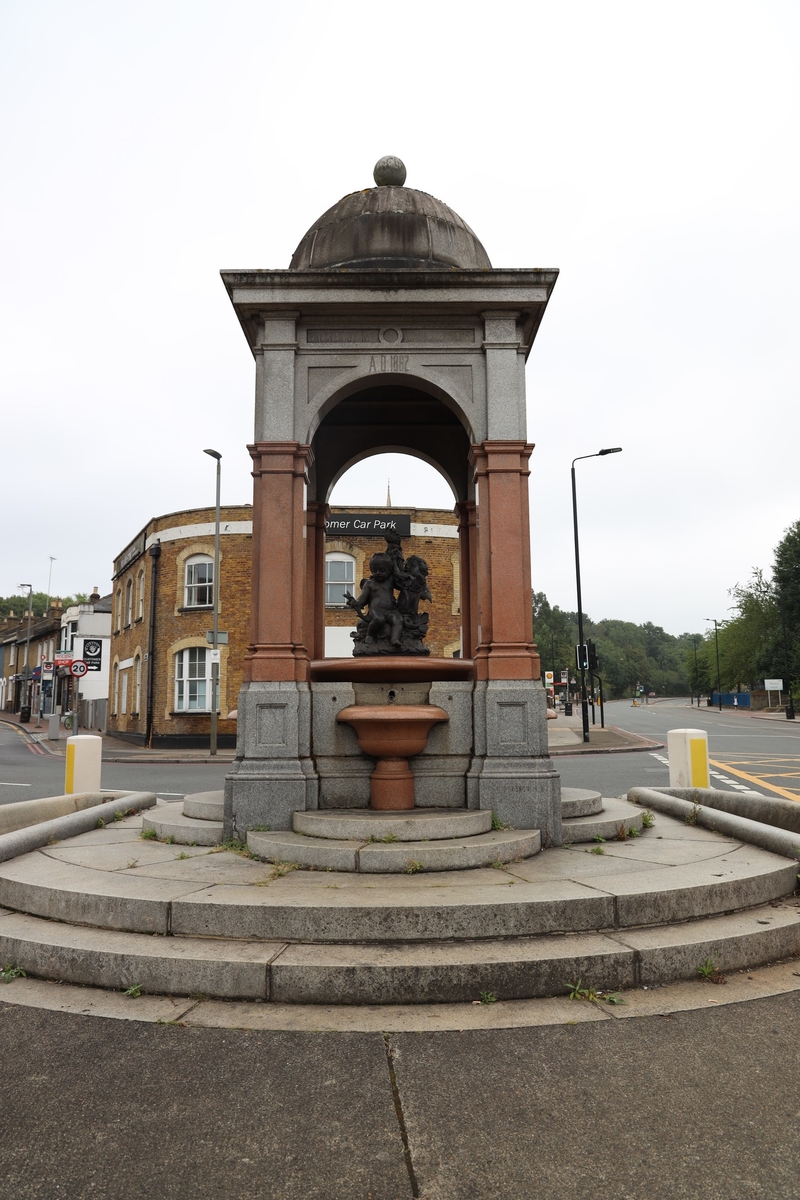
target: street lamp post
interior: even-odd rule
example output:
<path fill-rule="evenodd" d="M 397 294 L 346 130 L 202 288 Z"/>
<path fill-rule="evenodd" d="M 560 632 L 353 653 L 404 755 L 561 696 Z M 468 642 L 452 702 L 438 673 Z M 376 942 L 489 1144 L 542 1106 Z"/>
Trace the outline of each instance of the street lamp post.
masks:
<path fill-rule="evenodd" d="M 28 588 L 28 612 L 26 646 L 24 678 L 24 687 L 25 705 L 28 706 L 30 699 L 30 672 L 29 655 L 31 635 L 32 609 L 32 584 L 18 584 L 19 589 Z M 22 708 L 22 702 L 20 706 Z"/>
<path fill-rule="evenodd" d="M 213 592 L 212 673 L 212 690 L 210 720 L 210 754 L 214 757 L 217 753 L 219 664 L 218 638 L 219 594 L 220 502 L 221 476 L 221 454 L 213 449 L 205 449 L 204 452 L 216 460 L 216 487 Z"/>
<path fill-rule="evenodd" d="M 696 695 L 698 709 L 700 706 L 700 700 L 698 684 L 697 648 L 697 641 L 696 637 L 693 637 L 694 665 L 694 672 L 693 689 Z"/>
<path fill-rule="evenodd" d="M 718 706 L 720 713 L 722 710 L 722 702 L 721 679 L 719 648 L 718 636 L 719 624 L 717 620 L 712 618 L 705 618 L 709 623 L 713 621 L 715 634 L 716 661 L 717 667 L 717 678 Z"/>
<path fill-rule="evenodd" d="M 579 644 L 582 649 L 585 644 L 583 622 L 579 545 L 576 484 L 575 463 L 588 458 L 604 456 L 622 451 L 621 447 L 603 449 L 591 455 L 579 456 L 572 461 L 571 474 L 574 539 L 578 612 Z M 586 686 L 586 663 L 581 649 L 580 653 L 581 659 L 579 665 L 581 680 L 581 704 L 583 739 L 584 744 L 589 742 L 589 728 L 588 705 Z"/>
<path fill-rule="evenodd" d="M 792 691 L 791 664 L 791 659 L 789 651 L 789 644 L 785 614 L 782 596 L 778 593 L 778 602 L 782 627 L 787 693 L 787 702 L 785 712 L 786 720 L 795 720 L 795 714 Z"/>

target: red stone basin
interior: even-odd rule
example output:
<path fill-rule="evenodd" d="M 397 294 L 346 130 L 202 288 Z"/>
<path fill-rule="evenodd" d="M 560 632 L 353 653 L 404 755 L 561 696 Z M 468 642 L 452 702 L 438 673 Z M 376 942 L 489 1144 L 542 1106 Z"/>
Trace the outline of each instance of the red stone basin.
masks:
<path fill-rule="evenodd" d="M 360 749 L 378 760 L 370 781 L 370 808 L 394 811 L 414 809 L 414 780 L 407 759 L 420 753 L 425 749 L 429 733 L 434 724 L 448 720 L 448 714 L 440 707 L 428 705 L 360 705 L 348 706 L 339 712 L 337 720 L 352 725 L 356 732 Z"/>

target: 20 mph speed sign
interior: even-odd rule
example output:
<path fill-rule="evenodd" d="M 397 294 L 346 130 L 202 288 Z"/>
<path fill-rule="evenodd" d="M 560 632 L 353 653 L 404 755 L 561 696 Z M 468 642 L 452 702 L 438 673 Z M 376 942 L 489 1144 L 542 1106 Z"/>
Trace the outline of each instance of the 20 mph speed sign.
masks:
<path fill-rule="evenodd" d="M 88 664 L 83 660 L 74 660 L 70 665 L 70 672 L 73 677 L 83 677 L 88 672 Z"/>

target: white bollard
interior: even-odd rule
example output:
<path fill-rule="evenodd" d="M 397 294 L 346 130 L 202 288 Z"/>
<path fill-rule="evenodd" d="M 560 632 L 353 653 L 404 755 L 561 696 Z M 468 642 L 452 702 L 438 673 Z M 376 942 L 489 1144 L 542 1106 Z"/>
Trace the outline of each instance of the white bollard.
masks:
<path fill-rule="evenodd" d="M 100 791 L 101 775 L 102 737 L 95 735 L 75 735 L 68 738 L 66 749 L 65 794 Z"/>
<path fill-rule="evenodd" d="M 673 729 L 668 732 L 668 751 L 670 787 L 677 788 L 709 788 L 710 782 L 708 752 L 708 739 L 706 730 L 690 729 Z"/>

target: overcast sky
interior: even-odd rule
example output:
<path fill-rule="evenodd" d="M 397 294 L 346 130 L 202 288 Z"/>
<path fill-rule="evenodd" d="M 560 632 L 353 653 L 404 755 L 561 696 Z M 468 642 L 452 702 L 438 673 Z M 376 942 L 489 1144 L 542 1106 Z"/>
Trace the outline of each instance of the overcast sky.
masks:
<path fill-rule="evenodd" d="M 13 594 L 21 581 L 46 591 L 50 555 L 54 555 L 53 593 L 110 589 L 111 560 L 151 516 L 213 502 L 215 465 L 201 450 L 212 445 L 223 453 L 223 503 L 249 503 L 254 363 L 218 275 L 220 268 L 285 268 L 305 229 L 340 196 L 372 184 L 372 165 L 381 154 L 398 154 L 408 166 L 408 184 L 446 201 L 473 227 L 498 267 L 559 267 L 561 274 L 528 363 L 534 586 L 564 608 L 575 608 L 569 469 L 572 457 L 619 444 L 625 453 L 578 464 L 584 606 L 591 616 L 656 622 L 675 634 L 729 614 L 729 588 L 771 562 L 773 548 L 800 513 L 798 369 L 798 71 L 800 9 L 796 2 L 573 3 L 349 5 L 248 0 L 140 0 L 135 4 L 3 0 L 0 10 L 0 144 L 2 155 L 0 323 L 2 536 L 0 595 Z M 361 465 L 338 485 L 334 501 L 380 505 L 391 472 L 394 505 L 450 505 L 449 490 L 430 468 L 405 460 Z"/>

